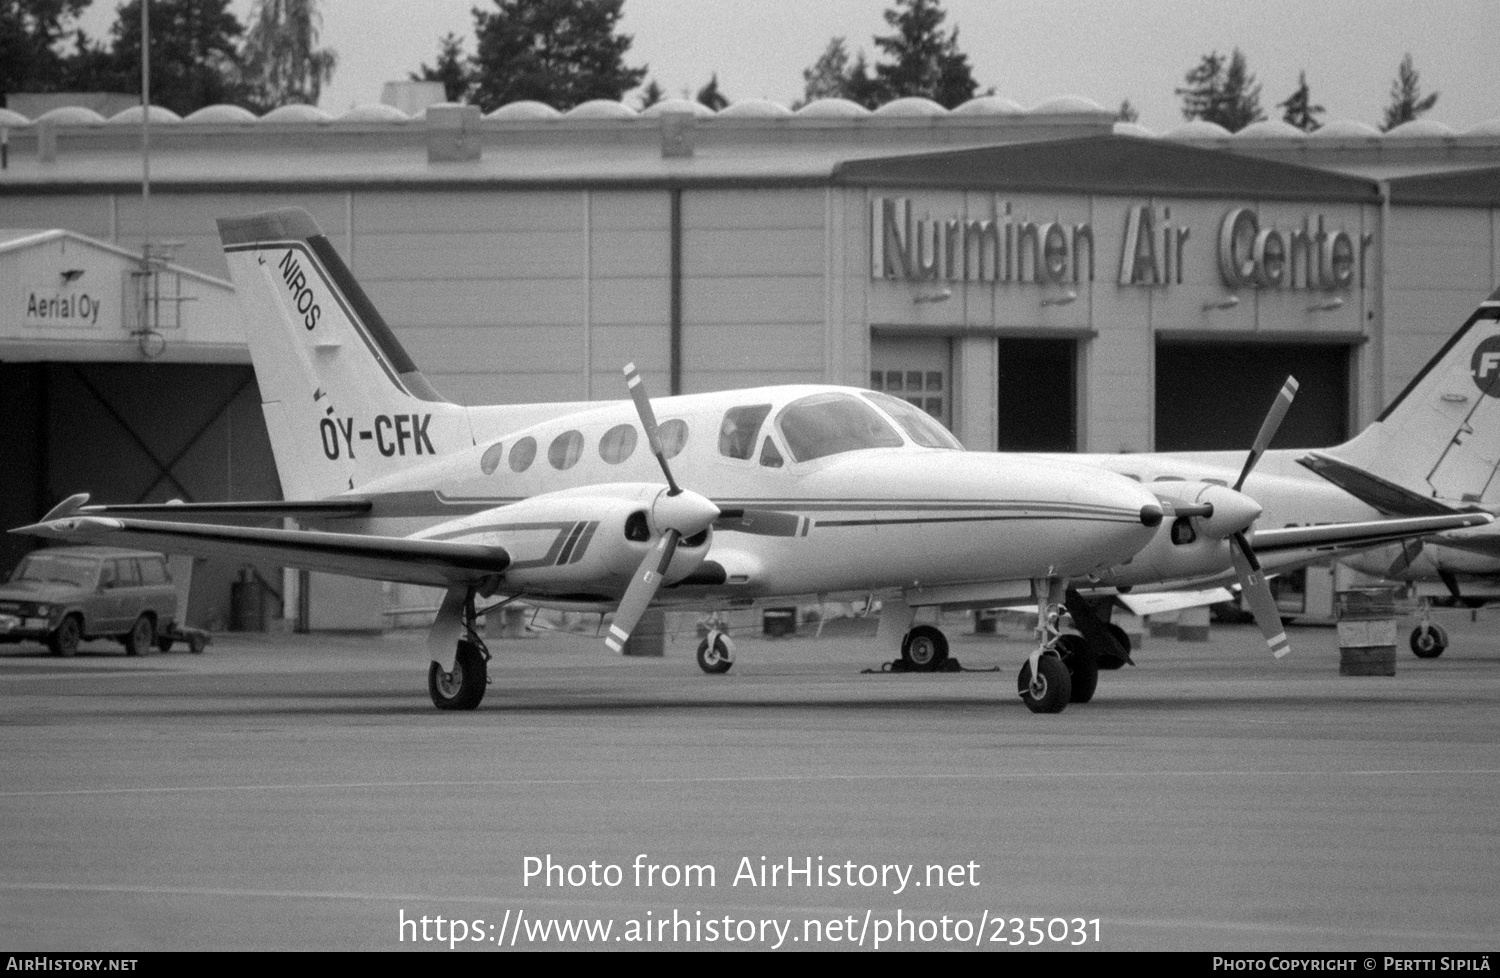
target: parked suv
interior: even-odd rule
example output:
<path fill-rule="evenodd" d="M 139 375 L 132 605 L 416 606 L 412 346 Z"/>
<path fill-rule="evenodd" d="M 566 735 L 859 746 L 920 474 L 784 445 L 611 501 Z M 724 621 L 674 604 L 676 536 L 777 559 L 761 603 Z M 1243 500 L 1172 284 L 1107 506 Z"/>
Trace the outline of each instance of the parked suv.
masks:
<path fill-rule="evenodd" d="M 120 640 L 130 656 L 149 653 L 173 622 L 178 596 L 162 554 L 91 546 L 41 549 L 28 555 L 15 568 L 8 583 L 0 586 L 0 642 L 42 641 L 58 656 L 73 656 L 82 641 L 105 637 Z"/>

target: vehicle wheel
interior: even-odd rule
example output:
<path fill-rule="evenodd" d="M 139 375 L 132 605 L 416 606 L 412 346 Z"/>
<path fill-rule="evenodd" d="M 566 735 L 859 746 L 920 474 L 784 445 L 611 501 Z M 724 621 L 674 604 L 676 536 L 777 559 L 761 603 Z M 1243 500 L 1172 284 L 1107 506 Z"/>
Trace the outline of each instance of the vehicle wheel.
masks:
<path fill-rule="evenodd" d="M 167 637 L 162 637 L 157 640 L 157 649 L 164 654 L 170 652 L 174 644 L 174 640 Z"/>
<path fill-rule="evenodd" d="M 148 654 L 156 643 L 156 632 L 154 619 L 143 613 L 137 619 L 124 639 L 126 654 L 134 656 Z"/>
<path fill-rule="evenodd" d="M 1056 648 L 1069 674 L 1071 692 L 1069 701 L 1073 703 L 1086 703 L 1091 700 L 1097 688 L 1100 657 L 1083 636 L 1068 634 L 1059 637 Z"/>
<path fill-rule="evenodd" d="M 190 654 L 202 654 L 205 650 L 206 643 L 204 639 L 197 635 L 190 635 L 187 640 L 188 647 Z"/>
<path fill-rule="evenodd" d="M 1125 660 L 1116 656 L 1102 652 L 1097 655 L 1098 668 L 1104 670 L 1118 670 L 1126 664 Z M 1109 624 L 1105 627 L 1127 653 L 1131 650 L 1131 642 L 1129 636 L 1119 625 Z"/>
<path fill-rule="evenodd" d="M 487 685 L 487 667 L 485 659 L 477 646 L 468 641 L 459 641 L 457 648 L 457 655 L 452 672 L 444 672 L 438 662 L 431 662 L 429 672 L 429 690 L 432 701 L 438 709 L 459 710 L 468 710 L 476 708 L 482 699 Z"/>
<path fill-rule="evenodd" d="M 1448 645 L 1448 635 L 1442 627 L 1431 623 L 1423 623 L 1414 628 L 1410 637 L 1410 647 L 1413 653 L 1420 658 L 1428 659 L 1439 657 Z"/>
<path fill-rule="evenodd" d="M 728 672 L 733 666 L 732 644 L 726 635 L 719 633 L 712 633 L 699 644 L 696 653 L 698 665 L 705 673 L 720 674 Z"/>
<path fill-rule="evenodd" d="M 76 654 L 82 640 L 82 620 L 77 614 L 68 614 L 47 637 L 47 644 L 53 654 L 63 657 L 71 657 Z"/>
<path fill-rule="evenodd" d="M 902 658 L 910 671 L 937 671 L 948 658 L 948 642 L 940 630 L 932 626 L 922 625 L 913 628 L 907 633 L 902 644 Z"/>
<path fill-rule="evenodd" d="M 1066 667 L 1056 655 L 1041 656 L 1037 680 L 1033 683 L 1029 660 L 1022 668 L 1018 676 L 1018 691 L 1029 709 L 1035 713 L 1059 713 L 1065 708 L 1071 697 L 1071 681 Z"/>

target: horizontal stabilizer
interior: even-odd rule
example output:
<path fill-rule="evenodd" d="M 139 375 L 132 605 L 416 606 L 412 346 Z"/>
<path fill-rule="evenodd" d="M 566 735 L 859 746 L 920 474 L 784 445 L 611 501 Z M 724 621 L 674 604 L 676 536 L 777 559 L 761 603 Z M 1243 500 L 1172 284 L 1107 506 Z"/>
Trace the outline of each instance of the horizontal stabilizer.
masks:
<path fill-rule="evenodd" d="M 1299 463 L 1373 508 L 1388 515 L 1404 517 L 1438 515 L 1454 512 L 1453 508 L 1437 500 L 1403 487 L 1322 452 L 1312 451 L 1308 455 L 1298 459 Z"/>
<path fill-rule="evenodd" d="M 299 530 L 223 526 L 79 515 L 19 528 L 10 532 L 68 542 L 125 545 L 201 557 L 272 561 L 285 566 L 368 579 L 447 587 L 455 583 L 476 582 L 502 573 L 511 562 L 504 548 L 453 542 Z"/>

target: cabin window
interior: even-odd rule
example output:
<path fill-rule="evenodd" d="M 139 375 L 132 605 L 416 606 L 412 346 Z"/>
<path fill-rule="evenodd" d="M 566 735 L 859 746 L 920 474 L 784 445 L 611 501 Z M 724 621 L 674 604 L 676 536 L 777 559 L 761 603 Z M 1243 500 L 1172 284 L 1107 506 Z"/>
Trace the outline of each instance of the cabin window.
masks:
<path fill-rule="evenodd" d="M 526 436 L 516 442 L 511 449 L 508 463 L 511 470 L 518 473 L 526 471 L 533 464 L 537 451 L 537 443 L 534 437 Z"/>
<path fill-rule="evenodd" d="M 504 445 L 500 442 L 496 442 L 487 448 L 480 459 L 480 467 L 483 474 L 488 476 L 493 474 L 497 468 L 503 456 Z"/>
<path fill-rule="evenodd" d="M 814 394 L 793 402 L 778 413 L 777 424 L 794 460 L 804 462 L 831 455 L 860 449 L 882 447 L 898 447 L 904 444 L 902 439 L 886 420 L 866 402 L 852 395 L 841 393 Z"/>
<path fill-rule="evenodd" d="M 759 430 L 770 411 L 770 404 L 733 407 L 726 413 L 720 427 L 719 448 L 720 454 L 730 458 L 745 460 L 751 459 Z"/>
<path fill-rule="evenodd" d="M 637 445 L 637 436 L 635 428 L 629 424 L 622 424 L 612 428 L 604 434 L 599 443 L 599 454 L 606 463 L 614 465 L 622 463 L 631 457 Z"/>
<path fill-rule="evenodd" d="M 685 447 L 688 439 L 689 431 L 687 424 L 681 419 L 671 419 L 659 425 L 658 434 L 664 457 L 669 460 L 676 457 Z"/>
<path fill-rule="evenodd" d="M 784 465 L 783 457 L 769 436 L 765 439 L 760 458 L 760 465 L 778 469 Z"/>
<path fill-rule="evenodd" d="M 862 395 L 896 420 L 913 442 L 922 447 L 963 450 L 962 444 L 929 413 L 918 408 L 913 404 L 890 395 L 876 392 L 870 392 Z"/>
<path fill-rule="evenodd" d="M 567 470 L 576 464 L 580 458 L 583 446 L 583 437 L 580 431 L 570 430 L 556 437 L 549 446 L 548 459 L 552 467 L 559 470 Z"/>

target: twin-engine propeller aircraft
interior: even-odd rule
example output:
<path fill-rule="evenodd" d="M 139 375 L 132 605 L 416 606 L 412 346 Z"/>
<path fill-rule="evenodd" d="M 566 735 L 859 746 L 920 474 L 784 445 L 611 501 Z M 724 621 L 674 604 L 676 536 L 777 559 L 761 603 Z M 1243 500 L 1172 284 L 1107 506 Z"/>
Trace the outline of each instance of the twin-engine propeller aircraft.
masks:
<path fill-rule="evenodd" d="M 1247 552 L 1236 536 L 1179 508 L 1172 516 L 1173 503 L 1208 504 L 1229 485 L 1253 498 L 1260 508 L 1259 529 L 1247 535 L 1266 572 L 1275 574 L 1360 550 L 1345 561 L 1373 575 L 1403 580 L 1429 566 L 1422 556 L 1443 552 L 1458 558 L 1466 571 L 1500 570 L 1500 524 L 1491 524 L 1491 515 L 1500 509 L 1500 310 L 1499 289 L 1472 314 L 1371 426 L 1343 445 L 1321 450 L 1265 450 L 1272 430 L 1296 391 L 1295 380 L 1287 380 L 1244 466 L 1236 452 L 1206 452 L 1066 456 L 1138 479 L 1153 489 L 1169 513 L 1156 537 L 1129 561 L 1076 584 L 1100 592 L 1215 586 L 1231 579 L 1223 569 L 1226 536 L 1231 550 Z M 1447 638 L 1423 617 L 1411 641 L 1417 654 L 1436 655 Z M 1274 607 L 1264 590 L 1246 592 L 1258 620 L 1272 641 Z M 1106 666 L 1122 662 L 1110 645 L 1100 645 Z M 1399 545 L 1365 551 L 1382 534 Z M 1309 547 L 1305 531 L 1311 524 L 1324 539 Z"/>
<path fill-rule="evenodd" d="M 1222 543 L 1219 569 L 1235 573 L 1263 609 L 1270 599 L 1248 533 L 1261 507 L 1235 489 L 1216 485 L 1190 500 L 1072 458 L 970 453 L 926 414 L 894 397 L 847 387 L 800 385 L 650 399 L 638 373 L 626 367 L 629 401 L 465 407 L 446 402 L 428 384 L 310 216 L 293 208 L 218 222 L 236 287 L 286 502 L 93 506 L 75 495 L 21 532 L 54 539 L 140 545 L 176 553 L 274 561 L 290 567 L 443 587 L 446 595 L 428 638 L 430 695 L 440 709 L 473 709 L 486 692 L 488 653 L 475 627 L 478 616 L 509 603 L 614 614 L 605 643 L 618 652 L 649 607 L 746 606 L 774 596 L 857 594 L 885 597 L 876 641 L 914 662 L 932 662 L 947 646 L 940 631 L 914 622 L 914 609 L 927 605 L 1029 600 L 1037 604 L 1040 640 L 1019 673 L 1018 692 L 1032 711 L 1055 712 L 1092 695 L 1098 667 L 1089 645 L 1063 642 L 1056 627 L 1071 583 L 1099 581 L 1160 539 L 1165 513 Z M 1303 547 L 1394 539 L 1382 528 L 1304 527 L 1281 532 Z M 189 522 L 195 516 L 291 517 L 312 528 L 286 529 Z M 714 632 L 699 646 L 700 667 L 727 670 L 733 652 L 726 635 Z"/>

